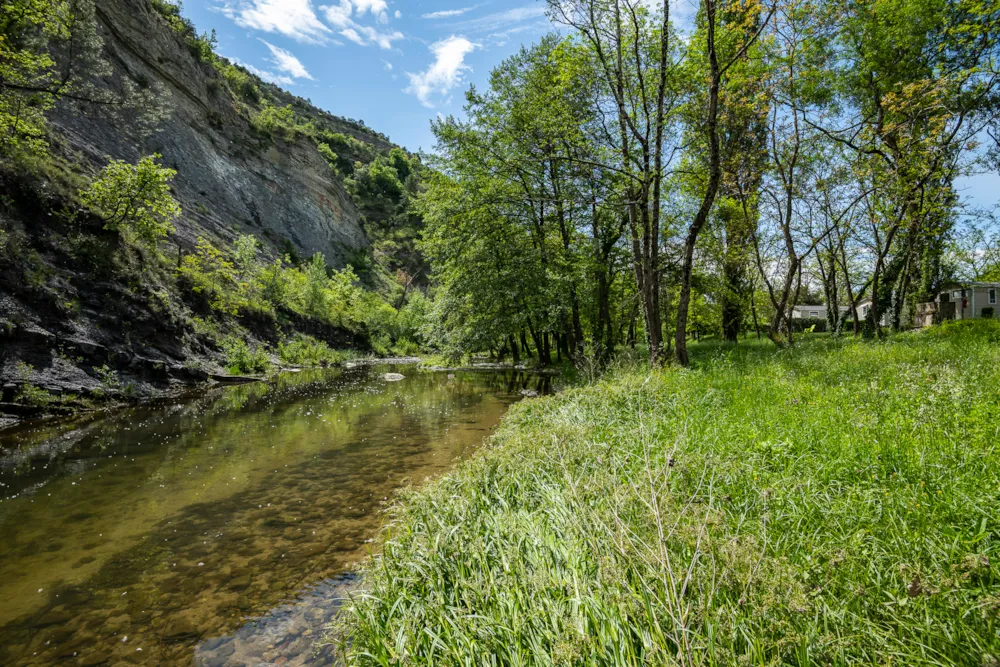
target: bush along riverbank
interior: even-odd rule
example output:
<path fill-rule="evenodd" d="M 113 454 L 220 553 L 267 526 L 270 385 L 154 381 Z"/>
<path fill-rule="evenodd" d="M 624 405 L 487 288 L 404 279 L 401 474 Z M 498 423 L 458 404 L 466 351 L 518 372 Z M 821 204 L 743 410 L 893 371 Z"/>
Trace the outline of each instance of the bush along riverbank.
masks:
<path fill-rule="evenodd" d="M 619 370 L 593 385 L 515 406 L 485 452 L 440 481 L 400 499 L 376 556 L 364 567 L 365 588 L 330 636 L 344 638 L 350 664 L 656 665 L 999 665 L 1000 642 L 1000 464 L 997 399 L 1000 394 L 1000 328 L 987 321 L 870 343 L 817 338 L 783 352 L 747 345 L 732 350 L 701 346 L 693 370 Z"/>

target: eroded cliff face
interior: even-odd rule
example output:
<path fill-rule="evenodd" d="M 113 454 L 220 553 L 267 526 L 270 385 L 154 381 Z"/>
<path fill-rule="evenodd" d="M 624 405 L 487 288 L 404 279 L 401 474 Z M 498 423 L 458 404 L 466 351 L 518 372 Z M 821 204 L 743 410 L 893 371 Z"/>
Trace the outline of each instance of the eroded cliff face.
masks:
<path fill-rule="evenodd" d="M 146 0 L 96 0 L 98 29 L 114 73 L 94 83 L 116 89 L 126 79 L 145 89 L 158 90 L 167 113 L 152 132 L 142 132 L 139 113 L 124 118 L 66 101 L 50 115 L 49 172 L 0 169 L 0 357 L 0 429 L 12 421 L 4 413 L 25 417 L 78 410 L 78 397 L 128 399 L 154 396 L 225 373 L 224 338 L 234 336 L 275 350 L 280 341 L 303 333 L 337 348 L 369 349 L 365 334 L 303 317 L 284 307 L 269 315 L 216 313 L 179 285 L 172 266 L 177 247 L 189 252 L 201 236 L 223 250 L 239 235 L 254 234 L 270 258 L 292 253 L 303 259 L 320 252 L 331 266 L 339 269 L 370 249 L 359 212 L 340 178 L 320 153 L 315 138 L 294 131 L 279 136 L 256 129 L 250 120 L 257 111 L 237 100 L 215 66 L 198 58 L 189 45 Z M 177 233 L 144 260 L 98 217 L 80 207 L 73 193 L 92 179 L 111 158 L 132 162 L 156 152 L 177 174 L 171 187 L 184 212 L 175 223 Z M 394 147 L 382 136 L 357 123 L 330 115 L 277 88 L 254 82 L 274 106 L 294 105 L 296 120 L 323 132 L 347 135 L 372 147 L 372 154 L 386 154 Z M 42 389 L 48 398 L 38 404 L 18 403 L 25 388 Z"/>
<path fill-rule="evenodd" d="M 154 134 L 143 137 L 136 126 L 110 121 L 98 111 L 80 112 L 79 108 L 66 106 L 51 117 L 52 124 L 70 146 L 96 169 L 104 165 L 109 157 L 131 161 L 155 152 L 163 155 L 162 163 L 178 171 L 173 188 L 184 213 L 176 223 L 178 243 L 190 246 L 202 235 L 227 244 L 240 234 L 254 234 L 273 255 L 293 249 L 303 257 L 322 252 L 332 266 L 343 266 L 350 255 L 369 246 L 357 210 L 345 188 L 309 138 L 290 140 L 261 136 L 240 113 L 213 66 L 199 61 L 146 0 L 97 0 L 99 29 L 117 76 L 125 76 L 142 86 L 162 89 L 169 114 Z M 385 140 L 312 107 L 306 111 L 327 126 L 388 151 Z"/>

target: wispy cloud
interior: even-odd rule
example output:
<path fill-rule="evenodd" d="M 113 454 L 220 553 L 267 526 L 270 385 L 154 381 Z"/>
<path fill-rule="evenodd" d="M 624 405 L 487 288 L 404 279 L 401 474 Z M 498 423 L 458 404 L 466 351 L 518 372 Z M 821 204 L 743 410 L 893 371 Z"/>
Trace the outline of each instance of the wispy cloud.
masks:
<path fill-rule="evenodd" d="M 456 27 L 467 33 L 494 32 L 511 32 L 513 28 L 528 23 L 537 23 L 540 27 L 545 18 L 546 10 L 544 6 L 533 5 L 522 7 L 514 8 L 480 17 L 460 21 L 455 23 Z"/>
<path fill-rule="evenodd" d="M 259 40 L 267 46 L 272 55 L 272 62 L 279 71 L 284 72 L 294 79 L 306 79 L 313 80 L 313 78 L 298 58 L 290 52 L 274 45 L 264 40 Z"/>
<path fill-rule="evenodd" d="M 405 37 L 399 30 L 381 30 L 358 22 L 368 13 L 374 14 L 381 25 L 389 22 L 387 1 L 381 0 L 339 0 L 338 4 L 321 7 L 327 22 L 338 30 L 343 37 L 361 46 L 376 45 L 383 49 L 388 50 L 392 48 L 392 43 Z"/>
<path fill-rule="evenodd" d="M 280 34 L 303 43 L 318 44 L 328 42 L 332 32 L 319 18 L 313 8 L 311 0 L 226 0 L 220 9 L 222 13 L 244 28 Z"/>
<path fill-rule="evenodd" d="M 428 108 L 433 108 L 432 95 L 443 96 L 462 84 L 464 72 L 472 69 L 465 63 L 465 57 L 480 46 L 463 37 L 452 36 L 429 46 L 435 60 L 426 71 L 417 74 L 407 73 L 410 83 L 405 92 L 413 94 Z"/>
<path fill-rule="evenodd" d="M 433 20 L 438 19 L 452 18 L 463 15 L 477 7 L 474 6 L 455 9 L 437 11 L 423 14 L 422 19 L 429 19 Z"/>

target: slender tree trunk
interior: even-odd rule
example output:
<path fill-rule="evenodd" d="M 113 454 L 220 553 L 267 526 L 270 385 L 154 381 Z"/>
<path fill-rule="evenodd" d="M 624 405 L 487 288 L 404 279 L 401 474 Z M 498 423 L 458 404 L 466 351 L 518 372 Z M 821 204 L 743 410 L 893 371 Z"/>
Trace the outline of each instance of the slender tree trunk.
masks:
<path fill-rule="evenodd" d="M 751 311 L 755 330 L 758 341 L 761 339 L 761 333 L 760 328 L 755 301 L 755 295 L 753 291 L 751 293 Z"/>
<path fill-rule="evenodd" d="M 707 131 L 709 142 L 709 181 L 700 207 L 685 239 L 683 262 L 677 317 L 675 357 L 679 364 L 686 366 L 690 363 L 687 347 L 687 325 L 691 296 L 694 256 L 695 249 L 700 232 L 706 223 L 714 205 L 721 178 L 721 160 L 718 130 L 718 111 L 721 74 L 715 44 L 715 21 L 716 9 L 715 0 L 704 0 L 706 24 L 706 41 L 710 72 L 710 79 L 707 124 Z"/>

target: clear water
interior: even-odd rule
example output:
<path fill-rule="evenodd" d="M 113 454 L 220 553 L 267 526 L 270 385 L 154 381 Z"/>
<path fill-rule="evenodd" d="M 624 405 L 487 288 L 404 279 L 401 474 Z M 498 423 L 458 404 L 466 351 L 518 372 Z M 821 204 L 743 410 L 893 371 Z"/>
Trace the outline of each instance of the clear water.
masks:
<path fill-rule="evenodd" d="M 278 382 L 220 389 L 189 399 L 22 431 L 0 440 L 0 665 L 109 664 L 323 664 L 328 656 L 303 650 L 315 640 L 350 569 L 366 553 L 384 518 L 380 510 L 396 489 L 438 475 L 475 449 L 525 388 L 544 392 L 546 379 L 517 373 L 428 373 L 412 367 L 380 366 L 285 375 Z M 296 652 L 281 651 L 286 638 L 289 622 L 295 627 Z M 386 382 L 387 371 L 405 374 L 402 382 Z"/>

